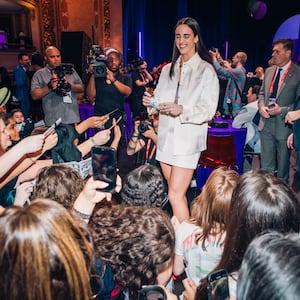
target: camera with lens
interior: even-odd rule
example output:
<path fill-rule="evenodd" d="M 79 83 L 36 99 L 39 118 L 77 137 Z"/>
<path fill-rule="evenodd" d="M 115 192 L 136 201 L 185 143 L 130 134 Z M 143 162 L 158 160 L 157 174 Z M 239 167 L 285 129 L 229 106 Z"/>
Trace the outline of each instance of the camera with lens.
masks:
<path fill-rule="evenodd" d="M 69 75 L 73 73 L 73 65 L 71 64 L 63 63 L 53 69 L 53 72 L 57 75 L 58 79 L 58 82 L 56 90 L 55 89 L 56 94 L 60 95 L 61 96 L 65 96 L 71 89 L 71 85 L 65 79 L 65 75 Z"/>
<path fill-rule="evenodd" d="M 96 79 L 97 78 L 106 78 L 107 74 L 106 68 L 108 63 L 108 59 L 104 54 L 104 52 L 102 48 L 98 45 L 92 45 L 92 46 L 87 57 L 87 64 L 89 65 L 93 64 L 93 73 Z"/>
<path fill-rule="evenodd" d="M 149 126 L 153 127 L 153 123 L 148 119 L 144 120 L 141 120 L 139 126 L 138 125 L 138 130 L 139 134 L 142 134 L 148 130 L 149 130 Z"/>

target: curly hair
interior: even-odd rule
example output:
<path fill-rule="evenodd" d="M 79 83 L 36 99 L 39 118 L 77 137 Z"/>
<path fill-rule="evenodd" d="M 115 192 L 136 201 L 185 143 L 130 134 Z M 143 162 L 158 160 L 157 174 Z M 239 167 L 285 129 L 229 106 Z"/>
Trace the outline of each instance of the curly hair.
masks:
<path fill-rule="evenodd" d="M 207 237 L 211 234 L 217 234 L 224 231 L 229 219 L 232 194 L 240 175 L 235 171 L 222 167 L 215 170 L 211 173 L 200 194 L 194 200 L 191 207 L 191 222 L 202 228 L 203 232 L 198 238 L 197 242 L 202 239 L 202 246 L 205 251 L 205 242 Z"/>
<path fill-rule="evenodd" d="M 48 199 L 37 199 L 26 207 L 11 206 L 4 211 L 0 217 L 0 269 L 3 276 L 0 283 L 0 299 L 26 299 L 65 300 L 63 299 L 88 300 L 93 296 L 90 285 L 90 274 L 93 264 L 93 249 L 90 235 L 85 224 L 72 217 L 72 213 L 59 204 Z"/>
<path fill-rule="evenodd" d="M 102 208 L 95 212 L 90 222 L 90 226 L 94 241 L 96 257 L 101 259 L 105 262 L 110 264 L 113 269 L 116 281 L 122 289 L 127 289 L 132 299 L 136 299 L 138 290 L 144 285 L 155 284 L 158 274 L 163 270 L 173 257 L 175 244 L 175 233 L 169 217 L 159 208 L 152 208 L 133 206 L 114 205 L 110 208 Z"/>
<path fill-rule="evenodd" d="M 126 205 L 138 206 L 161 207 L 163 198 L 164 189 L 163 182 L 163 178 L 158 168 L 154 166 L 150 165 L 142 165 L 129 173 L 126 177 L 123 183 L 123 187 L 120 195 L 122 200 L 122 203 Z"/>
<path fill-rule="evenodd" d="M 46 167 L 42 168 L 36 177 L 36 182 L 33 193 L 33 198 L 48 198 L 53 200 L 61 204 L 67 208 L 72 208 L 75 200 L 83 189 L 84 185 L 84 181 L 81 177 L 78 171 L 68 166 L 64 165 L 53 165 Z"/>

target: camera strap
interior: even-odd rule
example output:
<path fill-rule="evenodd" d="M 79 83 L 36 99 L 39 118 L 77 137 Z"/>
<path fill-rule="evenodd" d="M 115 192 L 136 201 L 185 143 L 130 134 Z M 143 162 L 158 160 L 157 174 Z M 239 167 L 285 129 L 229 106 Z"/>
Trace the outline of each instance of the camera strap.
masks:
<path fill-rule="evenodd" d="M 153 143 L 154 144 L 151 151 L 150 156 L 149 155 L 150 148 L 152 140 L 149 137 L 148 139 L 146 148 L 146 152 L 145 157 L 146 163 L 149 163 L 152 159 L 154 155 L 154 153 L 156 149 L 156 145 L 157 144 Z"/>

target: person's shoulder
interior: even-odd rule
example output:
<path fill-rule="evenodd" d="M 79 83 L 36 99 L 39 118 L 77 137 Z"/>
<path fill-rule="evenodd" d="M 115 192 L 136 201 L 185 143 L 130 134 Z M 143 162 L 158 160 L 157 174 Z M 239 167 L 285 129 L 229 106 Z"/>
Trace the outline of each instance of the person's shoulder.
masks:
<path fill-rule="evenodd" d="M 19 64 L 15 66 L 14 71 L 15 72 L 21 71 L 20 70 L 20 65 Z"/>
<path fill-rule="evenodd" d="M 296 65 L 298 64 L 292 63 L 291 68 L 292 71 L 296 72 L 297 75 L 300 76 L 300 66 Z"/>
<path fill-rule="evenodd" d="M 184 233 L 185 232 L 190 232 L 191 230 L 193 231 L 197 229 L 200 229 L 200 227 L 195 224 L 192 223 L 187 221 L 183 221 L 183 222 L 179 224 L 178 228 L 175 230 L 180 232 L 180 231 Z"/>

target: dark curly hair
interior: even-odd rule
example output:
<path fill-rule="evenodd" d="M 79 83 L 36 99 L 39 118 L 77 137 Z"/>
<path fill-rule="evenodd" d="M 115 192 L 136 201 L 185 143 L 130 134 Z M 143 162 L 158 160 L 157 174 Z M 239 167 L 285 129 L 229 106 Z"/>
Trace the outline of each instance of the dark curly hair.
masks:
<path fill-rule="evenodd" d="M 158 274 L 165 269 L 170 262 L 174 254 L 175 240 L 174 230 L 169 217 L 159 208 L 152 208 L 133 206 L 114 205 L 110 208 L 102 208 L 94 213 L 89 225 L 94 239 L 96 257 L 111 265 L 115 275 L 115 280 L 121 288 L 129 292 L 130 299 L 137 299 L 137 292 L 144 285 L 148 285 L 155 284 Z"/>
<path fill-rule="evenodd" d="M 69 209 L 73 207 L 73 203 L 83 189 L 84 185 L 84 179 L 82 179 L 78 171 L 68 166 L 64 165 L 54 165 L 42 168 L 36 177 L 36 183 L 33 192 L 33 198 L 48 198 L 57 202 L 63 205 L 64 207 Z"/>
<path fill-rule="evenodd" d="M 138 206 L 161 207 L 163 198 L 164 189 L 163 182 L 163 178 L 158 168 L 154 166 L 150 165 L 142 165 L 129 173 L 126 177 L 123 183 L 123 187 L 120 195 L 122 200 L 122 203 L 126 205 Z"/>

